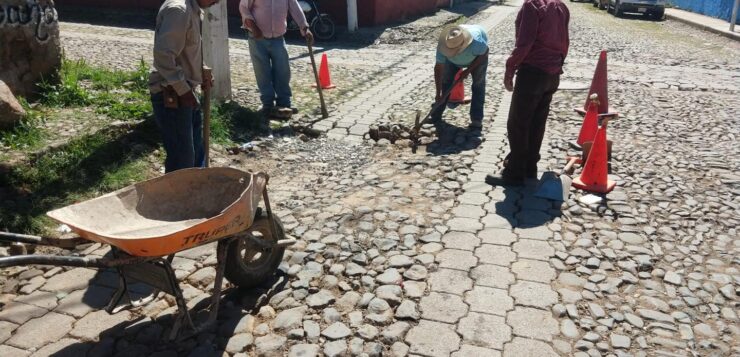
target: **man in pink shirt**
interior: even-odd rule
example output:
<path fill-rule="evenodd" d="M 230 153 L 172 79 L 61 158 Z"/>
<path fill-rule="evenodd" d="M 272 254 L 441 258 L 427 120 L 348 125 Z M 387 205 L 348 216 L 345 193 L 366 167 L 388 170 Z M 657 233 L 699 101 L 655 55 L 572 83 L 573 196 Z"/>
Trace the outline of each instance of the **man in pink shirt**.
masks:
<path fill-rule="evenodd" d="M 569 9 L 559 0 L 525 0 L 519 12 L 515 23 L 516 37 L 515 47 L 506 63 L 506 71 L 504 77 L 505 89 L 513 92 L 507 126 L 510 151 L 504 162 L 505 167 L 501 175 L 487 175 L 486 182 L 492 185 L 507 185 L 516 186 L 523 185 L 525 178 L 537 178 L 537 163 L 540 158 L 539 152 L 543 138 L 552 97 L 559 87 L 559 79 L 569 46 Z M 512 81 L 516 72 L 516 84 Z"/>
<path fill-rule="evenodd" d="M 302 34 L 309 42 L 313 43 L 313 36 L 308 28 L 308 24 L 304 14 L 296 0 L 241 0 L 239 6 L 243 27 L 249 31 L 249 49 L 262 104 L 262 113 L 267 116 L 272 114 L 285 117 L 298 111 L 292 107 L 291 99 L 289 58 L 284 38 L 287 27 L 287 16 L 290 15 L 300 28 Z"/>

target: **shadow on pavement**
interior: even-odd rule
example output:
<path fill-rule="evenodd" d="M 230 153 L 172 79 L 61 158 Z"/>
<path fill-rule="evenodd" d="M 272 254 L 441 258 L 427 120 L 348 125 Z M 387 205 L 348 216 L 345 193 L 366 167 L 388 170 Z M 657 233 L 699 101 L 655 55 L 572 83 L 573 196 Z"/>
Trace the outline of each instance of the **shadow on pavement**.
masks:
<path fill-rule="evenodd" d="M 477 129 L 468 127 L 462 127 L 443 121 L 435 125 L 436 129 L 436 140 L 428 144 L 426 149 L 427 153 L 435 155 L 443 155 L 456 154 L 461 152 L 474 150 L 480 146 L 482 142 L 481 133 L 481 129 Z"/>
<path fill-rule="evenodd" d="M 181 341 L 167 341 L 177 310 L 172 297 L 160 298 L 148 304 L 154 304 L 166 301 L 171 305 L 153 318 L 140 313 L 146 306 L 130 310 L 138 318 L 120 323 L 100 331 L 96 341 L 82 341 L 68 345 L 49 355 L 57 357 L 100 356 L 214 356 L 222 357 L 231 336 L 245 334 L 243 338 L 250 339 L 246 334 L 256 325 L 254 317 L 262 306 L 266 305 L 272 297 L 284 289 L 288 281 L 287 276 L 279 269 L 278 272 L 257 288 L 247 289 L 232 287 L 222 291 L 217 320 L 213 326 L 198 334 L 188 336 L 184 326 L 182 330 L 186 337 Z M 112 271 L 99 271 L 97 275 L 90 280 L 90 285 L 85 291 L 82 302 L 95 309 L 90 313 L 98 312 L 103 313 L 109 297 L 114 292 L 110 287 L 116 286 L 118 276 Z M 210 292 L 206 292 L 195 297 L 186 299 L 190 314 L 196 326 L 205 321 L 209 312 Z M 140 283 L 133 287 L 135 299 L 151 293 L 152 289 Z"/>

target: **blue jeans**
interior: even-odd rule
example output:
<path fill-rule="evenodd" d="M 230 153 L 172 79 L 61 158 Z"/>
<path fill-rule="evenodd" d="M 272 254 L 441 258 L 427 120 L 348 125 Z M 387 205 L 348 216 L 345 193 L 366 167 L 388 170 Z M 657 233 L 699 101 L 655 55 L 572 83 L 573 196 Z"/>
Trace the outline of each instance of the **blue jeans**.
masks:
<path fill-rule="evenodd" d="M 166 153 L 165 168 L 166 173 L 185 168 L 205 167 L 203 140 L 202 115 L 200 108 L 180 107 L 176 109 L 166 108 L 164 104 L 164 97 L 162 92 L 150 95 L 156 123 L 160 131 Z"/>
<path fill-rule="evenodd" d="M 250 55 L 254 70 L 257 83 L 260 93 L 260 99 L 263 107 L 270 108 L 276 105 L 280 107 L 290 108 L 292 94 L 290 86 L 291 72 L 290 74 L 289 58 L 283 36 L 277 38 L 256 40 L 252 38 L 248 39 Z"/>
<path fill-rule="evenodd" d="M 471 121 L 482 121 L 484 113 L 485 94 L 486 86 L 486 77 L 488 61 L 486 58 L 471 74 L 472 80 L 472 95 L 470 107 L 470 117 Z M 463 68 L 450 62 L 444 64 L 442 76 L 442 89 L 444 93 L 451 88 L 454 81 L 455 76 L 459 70 Z M 446 107 L 447 99 L 445 99 L 445 105 L 441 105 L 432 115 L 433 120 L 440 120 Z"/>

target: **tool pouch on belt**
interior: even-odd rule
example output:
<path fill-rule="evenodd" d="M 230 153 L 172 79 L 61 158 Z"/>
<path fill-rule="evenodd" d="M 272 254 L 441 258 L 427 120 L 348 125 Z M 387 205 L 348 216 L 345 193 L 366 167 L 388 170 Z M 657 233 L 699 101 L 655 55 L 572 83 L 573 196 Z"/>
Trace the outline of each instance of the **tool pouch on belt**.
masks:
<path fill-rule="evenodd" d="M 172 86 L 165 86 L 163 90 L 163 94 L 164 104 L 165 108 L 176 109 L 179 107 L 179 102 L 178 104 L 179 97 L 177 93 Z"/>

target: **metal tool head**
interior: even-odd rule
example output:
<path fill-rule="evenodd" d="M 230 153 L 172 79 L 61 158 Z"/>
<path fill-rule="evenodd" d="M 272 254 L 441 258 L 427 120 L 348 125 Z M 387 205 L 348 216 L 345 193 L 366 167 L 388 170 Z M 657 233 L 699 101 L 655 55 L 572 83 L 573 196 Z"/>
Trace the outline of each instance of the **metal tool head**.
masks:
<path fill-rule="evenodd" d="M 543 173 L 540 179 L 540 182 L 534 196 L 536 197 L 543 198 L 555 201 L 564 201 L 568 199 L 572 179 L 566 175 L 559 175 L 555 172 L 549 171 Z"/>

